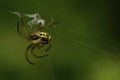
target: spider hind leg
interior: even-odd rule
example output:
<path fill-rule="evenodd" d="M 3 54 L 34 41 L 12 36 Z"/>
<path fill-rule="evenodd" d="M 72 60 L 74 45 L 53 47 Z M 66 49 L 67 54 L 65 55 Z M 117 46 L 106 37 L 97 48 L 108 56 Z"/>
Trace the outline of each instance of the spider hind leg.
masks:
<path fill-rule="evenodd" d="M 31 49 L 32 51 L 32 48 L 33 44 L 31 44 L 26 48 L 25 57 L 27 62 L 33 65 L 35 65 L 35 63 L 33 63 L 29 60 L 28 56 L 29 52 L 27 51 Z"/>
<path fill-rule="evenodd" d="M 47 52 L 52 46 L 52 44 L 48 45 L 50 46 L 44 51 Z"/>
<path fill-rule="evenodd" d="M 48 56 L 48 54 L 40 55 L 40 56 L 35 54 L 34 51 L 35 47 L 36 46 L 32 47 L 31 52 L 32 55 L 37 58 L 42 58 Z M 42 47 L 43 49 L 43 45 L 42 44 L 39 48 L 41 50 Z"/>

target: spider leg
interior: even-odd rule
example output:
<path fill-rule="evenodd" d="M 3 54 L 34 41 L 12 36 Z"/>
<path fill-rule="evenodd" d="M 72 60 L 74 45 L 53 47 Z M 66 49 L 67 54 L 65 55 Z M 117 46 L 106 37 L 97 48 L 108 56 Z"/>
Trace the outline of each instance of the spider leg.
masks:
<path fill-rule="evenodd" d="M 42 49 L 44 45 L 43 44 L 37 47 L 40 49 L 41 50 Z"/>
<path fill-rule="evenodd" d="M 17 26 L 17 33 L 19 34 L 26 39 L 26 37 L 20 30 L 20 23 L 18 19 Z"/>
<path fill-rule="evenodd" d="M 36 29 L 33 31 L 39 31 L 43 30 L 44 26 L 41 26 L 41 24 L 38 24 Z"/>
<path fill-rule="evenodd" d="M 23 17 L 23 15 L 20 19 L 19 21 L 18 19 L 17 26 L 17 33 L 18 33 L 23 37 L 26 39 L 27 39 L 28 32 L 27 31 L 24 26 Z M 21 27 L 22 30 L 20 30 Z M 20 22 L 20 20 L 21 20 L 21 21 Z M 23 31 L 25 32 L 22 32 Z M 25 34 L 24 35 L 24 33 L 25 33 Z"/>
<path fill-rule="evenodd" d="M 24 21 L 23 16 L 22 14 L 21 20 L 21 24 L 24 25 Z"/>
<path fill-rule="evenodd" d="M 48 45 L 50 46 L 44 51 L 47 52 L 52 46 L 52 44 Z"/>
<path fill-rule="evenodd" d="M 17 23 L 17 31 L 20 35 L 21 33 L 19 27 L 19 20 Z"/>
<path fill-rule="evenodd" d="M 51 18 L 51 21 L 47 24 L 45 25 L 46 29 L 47 27 L 52 25 L 53 23 L 54 25 L 54 21 L 55 22 L 53 18 Z"/>
<path fill-rule="evenodd" d="M 39 56 L 33 53 L 33 52 L 35 48 L 36 47 L 32 47 L 31 52 L 31 54 L 37 58 L 42 58 L 48 56 L 48 54 L 41 55 Z M 40 50 L 43 46 L 43 45 L 39 48 Z"/>
<path fill-rule="evenodd" d="M 38 26 L 39 26 L 37 30 L 35 31 L 39 30 L 37 31 L 45 29 L 49 29 L 49 26 L 56 24 L 58 24 L 58 22 L 54 22 L 56 21 L 52 18 L 51 17 L 51 21 L 43 26 L 42 27 L 40 23 Z"/>
<path fill-rule="evenodd" d="M 29 35 L 28 34 L 30 33 L 26 30 L 24 23 L 24 19 L 22 14 L 21 21 L 22 30 L 26 33 L 25 34 Z"/>
<path fill-rule="evenodd" d="M 27 62 L 33 65 L 35 64 L 31 62 L 28 57 L 29 52 L 27 51 L 31 49 L 32 51 L 31 47 L 32 49 L 33 44 L 31 44 L 26 48 L 25 57 Z"/>
<path fill-rule="evenodd" d="M 51 17 L 51 21 L 47 24 L 46 23 L 45 28 L 51 28 L 48 26 L 54 25 L 59 23 L 57 22 L 52 18 Z"/>

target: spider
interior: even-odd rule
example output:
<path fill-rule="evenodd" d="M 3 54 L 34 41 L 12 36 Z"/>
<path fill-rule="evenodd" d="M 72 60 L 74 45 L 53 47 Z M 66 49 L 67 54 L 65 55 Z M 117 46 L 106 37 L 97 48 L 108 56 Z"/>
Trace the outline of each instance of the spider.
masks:
<path fill-rule="evenodd" d="M 39 56 L 35 54 L 34 53 L 34 49 L 36 48 L 40 49 L 38 50 L 44 49 L 45 53 L 46 52 L 52 47 L 52 44 L 50 43 L 52 39 L 51 35 L 46 32 L 41 31 L 45 28 L 48 28 L 50 25 L 55 24 L 54 21 L 55 20 L 50 20 L 52 21 L 48 24 L 43 25 L 45 26 L 40 26 L 40 23 L 38 28 L 37 26 L 37 29 L 32 32 L 28 32 L 26 28 L 25 27 L 23 19 L 24 16 L 20 17 L 20 18 L 17 23 L 17 33 L 18 33 L 23 36 L 26 40 L 30 41 L 30 44 L 27 46 L 25 54 L 26 61 L 31 64 L 33 65 L 36 64 L 30 61 L 28 56 L 29 52 L 27 51 L 30 51 L 31 55 L 32 55 L 37 58 L 42 58 L 48 56 L 48 53 L 43 55 Z M 45 49 L 44 47 L 45 45 L 50 45 Z"/>

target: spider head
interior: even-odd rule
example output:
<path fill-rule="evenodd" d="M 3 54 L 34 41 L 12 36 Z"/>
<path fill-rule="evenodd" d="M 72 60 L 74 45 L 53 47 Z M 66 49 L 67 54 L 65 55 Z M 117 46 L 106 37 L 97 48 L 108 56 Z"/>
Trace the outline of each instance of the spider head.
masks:
<path fill-rule="evenodd" d="M 51 37 L 48 33 L 44 32 L 36 31 L 38 32 L 31 33 L 28 38 L 29 41 L 32 41 L 33 44 L 38 44 L 42 43 L 43 44 L 47 44 L 51 41 Z"/>
<path fill-rule="evenodd" d="M 48 33 L 44 32 L 40 32 L 40 37 L 42 45 L 43 44 L 47 44 L 51 41 L 51 37 Z"/>

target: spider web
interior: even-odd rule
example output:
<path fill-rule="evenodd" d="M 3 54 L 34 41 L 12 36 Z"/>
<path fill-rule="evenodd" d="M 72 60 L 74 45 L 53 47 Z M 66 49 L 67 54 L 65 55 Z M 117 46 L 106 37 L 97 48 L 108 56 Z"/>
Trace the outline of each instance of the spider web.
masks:
<path fill-rule="evenodd" d="M 107 56 L 113 57 L 118 59 L 120 58 L 114 55 L 113 54 L 101 49 L 91 45 L 87 43 L 85 43 L 79 40 L 75 39 L 70 36 L 66 35 L 61 35 L 63 34 L 58 32 L 58 31 L 54 32 L 59 36 L 63 37 L 72 41 L 73 42 L 74 42 L 78 45 L 82 45 L 90 48 L 102 53 L 104 53 L 104 55 L 109 55 Z M 106 40 L 115 41 L 113 40 L 112 40 L 104 38 L 97 36 L 92 35 L 84 33 L 79 33 L 81 32 L 70 30 L 71 29 L 67 30 L 66 31 L 66 32 L 77 33 L 75 34 L 86 36 L 93 38 L 102 39 L 102 40 Z M 40 7 L 40 3 L 36 0 L 32 0 L 33 2 L 36 6 L 36 7 Z M 57 28 L 56 26 L 55 28 Z M 65 30 L 64 29 L 64 31 L 65 31 Z"/>
<path fill-rule="evenodd" d="M 104 55 L 108 56 L 115 59 L 120 60 L 120 57 L 115 55 L 114 54 L 102 49 L 92 45 L 88 43 L 83 42 L 80 40 L 76 39 L 69 35 L 62 34 L 61 32 L 57 32 L 57 30 L 55 34 L 59 36 L 67 39 L 71 41 L 72 42 L 73 42 L 77 45 L 81 45 L 89 48 L 97 51 L 103 54 Z M 35 25 L 39 23 L 41 23 L 43 26 L 45 24 L 45 20 L 41 18 L 39 14 L 37 13 L 33 13 L 35 14 L 24 14 L 25 17 L 32 18 L 27 24 L 32 28 L 34 24 Z M 106 41 L 106 40 L 110 42 L 115 42 L 117 41 L 113 40 L 101 37 L 92 35 L 90 34 L 85 33 L 81 33 L 81 32 L 69 29 L 67 30 L 63 30 L 67 32 L 65 33 L 70 33 L 68 32 L 72 33 L 85 36 L 87 37 L 96 38 L 97 39 Z M 53 78 L 53 80 L 55 80 L 55 77 L 52 65 L 51 59 L 49 57 L 49 62 L 52 74 Z M 32 0 L 38 8 L 40 4 L 38 4 L 40 3 L 35 0 Z M 17 12 L 12 12 L 12 13 L 17 15 L 17 16 L 21 17 L 21 13 Z M 37 17 L 38 15 L 38 19 Z M 56 26 L 55 28 L 57 28 Z"/>
<path fill-rule="evenodd" d="M 92 46 L 92 45 L 81 41 L 71 37 L 72 36 L 64 35 L 60 34 L 62 33 L 57 33 L 57 35 L 58 35 L 72 41 L 79 45 L 83 45 L 84 46 L 95 50 L 99 52 L 103 53 L 103 55 L 105 55 L 115 59 L 120 60 L 120 57 L 115 55 L 114 54 L 107 51 L 94 46 Z M 105 38 L 92 35 L 84 33 L 82 33 L 72 30 L 69 29 L 67 30 L 66 31 L 80 35 L 86 36 L 89 37 L 98 39 L 107 40 L 111 42 L 114 42 L 112 41 L 116 42 L 116 40 L 109 39 Z M 120 43 L 118 42 L 117 42 L 118 44 Z"/>
<path fill-rule="evenodd" d="M 42 26 L 43 25 L 45 24 L 45 20 L 41 18 L 40 14 L 39 13 L 29 14 L 17 12 L 9 11 L 12 13 L 18 16 L 19 17 L 21 17 L 22 13 L 25 17 L 27 17 L 32 20 L 28 21 L 27 25 L 28 24 L 32 29 L 33 25 L 38 25 L 40 22 Z M 114 56 L 115 58 L 115 55 L 111 54 L 113 53 L 108 52 L 105 50 L 98 48 L 87 43 L 85 43 L 77 39 L 75 39 L 68 35 L 62 35 L 62 33 L 58 33 L 56 30 L 56 33 L 57 35 L 65 38 L 71 40 L 71 41 L 76 43 L 76 45 L 80 44 L 78 45 L 83 45 L 90 48 L 102 53 L 105 53 L 103 54 L 107 55 L 111 57 Z M 76 34 L 85 36 L 98 39 L 101 40 L 108 40 L 110 42 L 117 42 L 114 40 L 108 39 L 101 37 L 88 34 L 79 32 L 80 31 L 70 30 L 71 29 L 65 31 L 68 32 L 75 33 Z M 36 7 L 40 7 L 40 3 L 36 0 L 31 0 L 35 6 Z M 116 56 L 116 58 L 120 58 L 118 57 Z M 56 26 L 55 28 L 57 28 Z"/>

